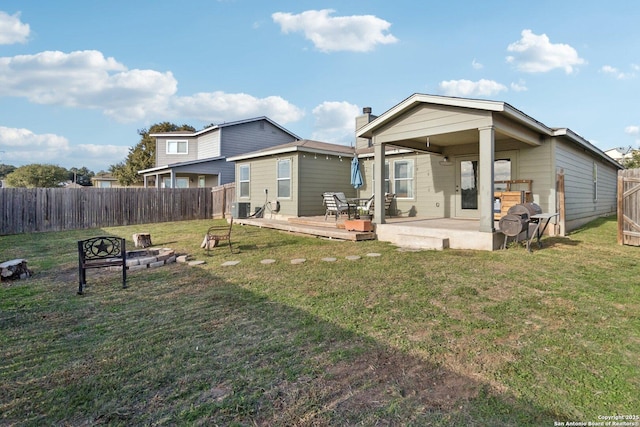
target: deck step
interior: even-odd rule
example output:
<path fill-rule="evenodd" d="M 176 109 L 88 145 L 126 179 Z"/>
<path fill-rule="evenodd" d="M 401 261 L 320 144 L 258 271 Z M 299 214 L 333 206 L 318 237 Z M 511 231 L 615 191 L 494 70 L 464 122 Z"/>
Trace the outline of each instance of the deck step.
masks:
<path fill-rule="evenodd" d="M 344 219 L 340 219 L 336 220 L 335 217 L 330 216 L 324 221 L 320 220 L 316 217 L 296 217 L 286 218 L 289 223 L 300 225 L 305 225 L 318 227 L 335 228 L 344 228 Z"/>

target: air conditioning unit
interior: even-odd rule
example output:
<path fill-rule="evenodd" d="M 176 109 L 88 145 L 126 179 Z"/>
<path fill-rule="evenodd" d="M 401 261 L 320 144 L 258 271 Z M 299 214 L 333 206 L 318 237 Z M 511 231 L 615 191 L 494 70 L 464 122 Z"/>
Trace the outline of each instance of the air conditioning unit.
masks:
<path fill-rule="evenodd" d="M 231 213 L 234 218 L 246 218 L 250 216 L 251 215 L 250 210 L 250 203 L 248 202 L 236 202 L 231 205 Z"/>

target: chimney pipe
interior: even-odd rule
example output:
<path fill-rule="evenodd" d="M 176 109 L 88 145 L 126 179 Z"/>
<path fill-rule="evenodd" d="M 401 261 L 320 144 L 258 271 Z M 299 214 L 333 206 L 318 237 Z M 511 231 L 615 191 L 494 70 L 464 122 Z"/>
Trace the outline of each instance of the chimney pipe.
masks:
<path fill-rule="evenodd" d="M 363 110 L 363 114 L 371 114 L 372 112 L 372 108 L 370 107 L 364 107 Z"/>

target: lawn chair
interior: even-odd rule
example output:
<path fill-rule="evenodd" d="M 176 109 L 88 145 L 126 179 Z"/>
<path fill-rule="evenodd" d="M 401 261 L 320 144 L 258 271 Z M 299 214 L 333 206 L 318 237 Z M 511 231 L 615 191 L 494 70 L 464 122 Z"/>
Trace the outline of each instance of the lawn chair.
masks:
<path fill-rule="evenodd" d="M 326 208 L 325 215 L 325 222 L 329 214 L 335 215 L 336 222 L 340 215 L 346 212 L 349 218 L 351 217 L 351 209 L 356 207 L 346 200 L 344 193 L 325 192 L 323 195 L 323 202 Z"/>
<path fill-rule="evenodd" d="M 224 240 L 228 241 L 228 245 L 231 253 L 233 253 L 231 239 L 231 235 L 233 220 L 232 216 L 228 225 L 218 225 L 209 227 L 201 247 L 205 248 L 207 252 L 207 255 L 210 255 L 211 248 L 218 246 L 219 242 Z"/>

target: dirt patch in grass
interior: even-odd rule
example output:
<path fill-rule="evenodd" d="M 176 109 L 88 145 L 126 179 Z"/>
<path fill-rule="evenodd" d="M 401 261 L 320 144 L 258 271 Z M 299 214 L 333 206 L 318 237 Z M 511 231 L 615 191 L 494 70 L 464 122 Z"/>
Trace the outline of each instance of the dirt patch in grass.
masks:
<path fill-rule="evenodd" d="M 363 414 L 367 414 L 367 421 L 377 425 L 382 418 L 389 419 L 389 409 L 396 407 L 403 417 L 418 418 L 428 413 L 449 411 L 453 408 L 463 406 L 476 397 L 482 388 L 481 384 L 471 379 L 402 352 L 392 353 L 387 349 L 380 348 L 368 351 L 353 360 L 339 362 L 327 369 L 326 373 L 318 378 L 303 377 L 294 382 L 284 382 L 269 393 L 274 403 L 274 418 L 258 420 L 258 425 L 323 425 L 350 424 L 352 415 L 357 414 L 361 423 Z M 306 408 L 299 407 L 310 401 L 322 402 L 321 406 Z"/>

